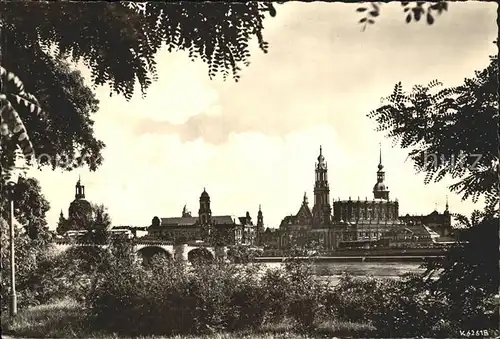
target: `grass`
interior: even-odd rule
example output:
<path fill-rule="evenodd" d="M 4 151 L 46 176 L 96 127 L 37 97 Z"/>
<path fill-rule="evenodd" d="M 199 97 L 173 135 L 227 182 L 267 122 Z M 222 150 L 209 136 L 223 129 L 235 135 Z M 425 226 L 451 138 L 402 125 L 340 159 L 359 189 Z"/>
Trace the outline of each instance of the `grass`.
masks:
<path fill-rule="evenodd" d="M 22 310 L 18 314 L 15 319 L 9 319 L 2 313 L 2 333 L 13 337 L 34 338 L 78 338 L 101 339 L 110 339 L 125 338 L 114 334 L 92 331 L 84 307 L 80 304 L 72 300 L 62 300 L 52 304 L 37 306 Z M 365 324 L 342 322 L 324 322 L 318 325 L 315 333 L 305 334 L 294 333 L 292 322 L 285 322 L 278 324 L 265 324 L 258 332 L 220 333 L 196 336 L 186 335 L 168 336 L 147 336 L 138 338 L 145 339 L 248 339 L 298 339 L 344 337 L 370 337 L 370 333 L 374 332 L 374 328 Z"/>

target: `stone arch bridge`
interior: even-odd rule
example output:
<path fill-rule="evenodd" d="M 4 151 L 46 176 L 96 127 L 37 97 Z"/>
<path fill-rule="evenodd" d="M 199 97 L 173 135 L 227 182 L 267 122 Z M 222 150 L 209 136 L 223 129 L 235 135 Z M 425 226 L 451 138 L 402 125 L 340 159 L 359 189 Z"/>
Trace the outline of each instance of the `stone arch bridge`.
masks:
<path fill-rule="evenodd" d="M 227 247 L 214 247 L 203 242 L 191 242 L 183 244 L 174 244 L 171 242 L 166 241 L 144 240 L 138 239 L 133 241 L 134 250 L 138 257 L 147 263 L 154 255 L 162 255 L 170 259 L 188 262 L 192 262 L 198 259 L 202 259 L 210 261 L 216 260 L 227 260 Z M 57 239 L 54 243 L 57 252 L 63 252 L 74 246 L 95 246 L 82 243 L 77 243 L 67 240 Z M 100 247 L 106 248 L 110 245 L 100 245 Z"/>

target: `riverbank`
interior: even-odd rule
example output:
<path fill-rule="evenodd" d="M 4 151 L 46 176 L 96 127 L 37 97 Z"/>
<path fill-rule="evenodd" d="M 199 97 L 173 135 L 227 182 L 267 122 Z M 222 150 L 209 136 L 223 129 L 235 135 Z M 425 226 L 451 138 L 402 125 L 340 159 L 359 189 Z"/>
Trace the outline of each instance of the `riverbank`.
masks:
<path fill-rule="evenodd" d="M 15 319 L 11 320 L 2 313 L 2 337 L 21 338 L 72 338 L 107 339 L 128 338 L 112 333 L 92 330 L 92 320 L 86 316 L 87 312 L 83 305 L 73 300 L 66 299 L 55 303 L 28 308 L 20 311 Z M 278 324 L 265 324 L 258 330 L 249 332 L 217 333 L 202 335 L 149 336 L 142 336 L 137 338 L 148 339 L 228 339 L 232 338 L 239 339 L 292 339 L 350 337 L 368 337 L 376 329 L 368 324 L 345 322 L 324 322 L 318 325 L 311 331 L 307 333 L 294 333 L 292 321 L 285 321 Z"/>

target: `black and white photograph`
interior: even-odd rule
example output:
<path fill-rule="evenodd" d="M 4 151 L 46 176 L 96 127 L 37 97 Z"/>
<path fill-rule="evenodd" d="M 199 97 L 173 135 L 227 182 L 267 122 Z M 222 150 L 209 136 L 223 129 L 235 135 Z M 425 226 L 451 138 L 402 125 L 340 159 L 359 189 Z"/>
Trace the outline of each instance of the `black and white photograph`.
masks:
<path fill-rule="evenodd" d="M 495 1 L 373 2 L 299 1 L 262 2 L 196 1 L 49 1 L 7 0 L 0 2 L 0 107 L 1 334 L 2 338 L 183 339 L 436 338 L 500 338 L 499 121 L 498 41 L 500 9 Z"/>

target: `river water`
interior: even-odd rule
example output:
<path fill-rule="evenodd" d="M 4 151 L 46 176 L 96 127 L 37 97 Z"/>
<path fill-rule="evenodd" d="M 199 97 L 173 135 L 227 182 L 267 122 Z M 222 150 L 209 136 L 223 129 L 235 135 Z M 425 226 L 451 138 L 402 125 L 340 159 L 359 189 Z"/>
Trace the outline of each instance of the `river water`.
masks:
<path fill-rule="evenodd" d="M 335 285 L 338 283 L 341 276 L 346 273 L 356 277 L 366 277 L 371 276 L 377 278 L 397 278 L 406 273 L 417 273 L 421 272 L 420 263 L 376 262 L 375 263 L 365 262 L 337 263 L 335 262 L 317 262 L 313 264 L 314 272 L 317 276 L 329 281 L 331 284 Z M 279 268 L 283 263 L 263 263 L 264 266 L 270 269 L 275 268 Z"/>

